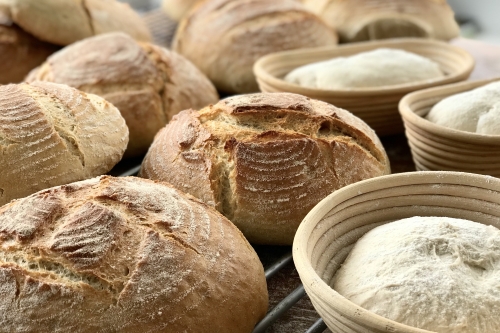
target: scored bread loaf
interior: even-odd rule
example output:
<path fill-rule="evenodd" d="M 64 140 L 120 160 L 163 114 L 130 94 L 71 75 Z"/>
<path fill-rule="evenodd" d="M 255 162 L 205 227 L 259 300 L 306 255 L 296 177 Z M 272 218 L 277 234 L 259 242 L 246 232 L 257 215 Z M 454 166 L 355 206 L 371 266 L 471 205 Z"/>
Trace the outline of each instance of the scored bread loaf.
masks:
<path fill-rule="evenodd" d="M 44 82 L 35 82 L 31 84 L 8 85 L 0 86 L 0 206 L 13 199 L 23 197 L 45 188 L 93 177 L 106 173 L 121 159 L 128 142 L 128 130 L 123 118 L 115 107 L 100 97 L 90 94 L 86 94 L 68 86 Z"/>
<path fill-rule="evenodd" d="M 453 11 L 445 0 L 351 0 L 304 0 L 305 6 L 323 18 L 325 22 L 337 31 L 341 42 L 350 42 L 400 37 L 419 37 L 449 40 L 459 35 L 459 27 L 455 20 Z"/>
<path fill-rule="evenodd" d="M 0 60 L 6 60 L 0 62 L 0 83 L 16 83 L 22 81 L 29 71 L 43 62 L 47 56 L 54 52 L 62 46 L 67 45 L 87 37 L 113 31 L 123 31 L 139 41 L 151 41 L 151 36 L 145 24 L 135 11 L 126 4 L 113 0 L 0 0 Z"/>
<path fill-rule="evenodd" d="M 230 93 L 242 93 L 259 91 L 252 68 L 255 61 L 266 54 L 284 50 L 332 45 L 337 44 L 337 36 L 320 18 L 305 9 L 300 3 L 293 0 L 242 0 L 238 1 L 226 0 L 213 0 L 203 2 L 196 6 L 180 23 L 173 42 L 173 49 L 183 55 L 197 66 L 214 84 L 219 90 Z"/>
<path fill-rule="evenodd" d="M 390 173 L 390 167 L 384 148 L 375 134 L 363 121 L 350 113 L 326 103 L 290 93 L 263 93 L 231 97 L 199 111 L 186 110 L 176 115 L 170 123 L 158 133 L 143 162 L 139 176 L 167 182 L 215 207 L 233 222 L 252 243 L 269 244 L 291 244 L 299 224 L 312 207 L 336 189 L 357 181 Z"/>
<path fill-rule="evenodd" d="M 218 95 L 213 85 L 196 67 L 183 57 L 172 51 L 147 43 L 138 43 L 124 33 L 110 33 L 89 38 L 70 45 L 49 57 L 46 62 L 29 74 L 25 81 L 31 82 L 37 80 L 66 84 L 83 91 L 101 96 L 118 108 L 125 119 L 130 131 L 130 139 L 125 156 L 130 157 L 145 154 L 155 135 L 171 118 L 175 114 L 182 110 L 190 108 L 200 108 L 218 101 Z"/>
<path fill-rule="evenodd" d="M 45 333 L 148 332 L 250 333 L 258 320 L 265 315 L 268 301 L 265 276 L 262 265 L 253 249 L 233 224 L 216 211 L 195 199 L 167 185 L 133 177 L 119 178 L 104 176 L 42 191 L 4 206 L 0 208 L 0 288 L 1 332 Z"/>

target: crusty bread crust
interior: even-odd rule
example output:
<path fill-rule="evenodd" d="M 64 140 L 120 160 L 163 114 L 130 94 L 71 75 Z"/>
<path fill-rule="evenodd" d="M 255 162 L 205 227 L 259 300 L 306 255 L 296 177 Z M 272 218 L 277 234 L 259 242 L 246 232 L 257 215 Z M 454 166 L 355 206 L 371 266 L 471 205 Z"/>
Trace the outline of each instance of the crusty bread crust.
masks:
<path fill-rule="evenodd" d="M 130 157 L 145 154 L 158 131 L 165 126 L 172 116 L 182 110 L 190 108 L 201 108 L 218 101 L 218 95 L 213 85 L 196 67 L 183 57 L 172 51 L 147 43 L 140 44 L 124 33 L 110 33 L 89 38 L 73 44 L 54 54 L 41 66 L 31 72 L 25 81 L 30 82 L 37 80 L 66 84 L 86 92 L 96 94 L 106 99 L 119 109 L 130 130 L 130 139 L 125 156 Z"/>
<path fill-rule="evenodd" d="M 151 37 L 147 27 L 135 11 L 129 5 L 113 0 L 0 0 L 0 9 L 8 15 L 11 20 L 25 31 L 31 34 L 40 40 L 59 45 L 68 45 L 78 40 L 102 33 L 114 31 L 123 31 L 139 41 L 150 41 Z"/>
<path fill-rule="evenodd" d="M 133 177 L 119 178 L 105 176 L 42 191 L 4 206 L 0 210 L 0 316 L 1 332 L 65 333 L 98 332 L 218 332 L 222 333 L 251 332 L 255 324 L 267 311 L 267 291 L 263 268 L 255 252 L 234 225 L 216 211 L 195 199 L 167 185 Z"/>
<path fill-rule="evenodd" d="M 194 63 L 202 72 L 206 74 L 218 89 L 230 93 L 245 93 L 259 91 L 252 69 L 254 62 L 261 57 L 270 53 L 284 50 L 331 45 L 337 44 L 337 37 L 334 31 L 325 24 L 320 18 L 308 11 L 298 2 L 291 0 L 244 0 L 240 1 L 222 0 L 213 0 L 199 3 L 178 25 L 172 48 Z"/>
<path fill-rule="evenodd" d="M 44 82 L 35 82 L 31 84 L 25 84 L 0 86 L 0 206 L 13 199 L 23 197 L 45 188 L 93 177 L 106 173 L 121 159 L 128 142 L 128 129 L 118 110 L 112 105 L 100 97 L 90 94 L 86 94 L 68 86 Z"/>
<path fill-rule="evenodd" d="M 342 42 L 350 42 L 400 37 L 419 37 L 449 40 L 459 35 L 459 27 L 455 20 L 453 11 L 445 0 L 407 0 L 403 2 L 398 0 L 304 0 L 305 6 L 323 18 L 325 22 L 337 31 Z"/>
<path fill-rule="evenodd" d="M 268 244 L 291 244 L 298 225 L 311 208 L 334 190 L 360 180 L 390 173 L 389 161 L 382 145 L 373 131 L 361 120 L 348 112 L 326 103 L 287 93 L 265 93 L 232 97 L 199 111 L 187 110 L 180 113 L 159 133 L 145 158 L 139 175 L 151 179 L 166 181 L 214 206 L 240 228 L 250 242 Z"/>

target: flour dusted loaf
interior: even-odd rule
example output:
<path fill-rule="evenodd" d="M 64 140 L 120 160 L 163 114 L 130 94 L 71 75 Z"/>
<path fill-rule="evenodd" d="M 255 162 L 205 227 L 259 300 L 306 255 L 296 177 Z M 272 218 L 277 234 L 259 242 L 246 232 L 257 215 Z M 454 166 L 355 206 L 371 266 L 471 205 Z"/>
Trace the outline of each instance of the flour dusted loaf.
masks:
<path fill-rule="evenodd" d="M 92 177 L 106 173 L 121 159 L 128 142 L 128 129 L 118 110 L 111 104 L 100 97 L 90 94 L 86 94 L 68 86 L 43 82 L 35 82 L 31 84 L 13 84 L 0 86 L 0 206 L 16 198 L 20 198 L 46 188 Z"/>
<path fill-rule="evenodd" d="M 293 0 L 243 0 L 239 1 L 223 0 L 210 0 L 196 6 L 180 23 L 173 42 L 173 49 L 192 61 L 201 71 L 205 73 L 218 89 L 230 93 L 243 93 L 259 91 L 252 69 L 254 62 L 259 58 L 269 53 L 285 50 L 310 47 L 333 45 L 337 44 L 337 36 L 320 18 L 305 9 L 300 3 Z"/>
<path fill-rule="evenodd" d="M 123 31 L 139 41 L 150 41 L 151 37 L 147 28 L 138 15 L 126 4 L 113 0 L 0 0 L 0 60 L 6 58 L 10 60 L 0 62 L 0 83 L 7 83 L 20 82 L 27 75 L 29 71 L 43 62 L 49 54 L 55 51 L 61 46 L 67 45 L 84 38 L 112 31 Z"/>
<path fill-rule="evenodd" d="M 267 293 L 264 272 L 256 253 L 233 224 L 213 209 L 193 198 L 167 185 L 133 177 L 119 178 L 105 176 L 45 190 L 3 206 L 0 210 L 0 321 L 2 332 L 73 333 L 116 332 L 191 332 L 250 333 L 258 320 L 265 315 L 267 308 Z"/>
<path fill-rule="evenodd" d="M 437 63 L 429 59 L 416 54 L 402 50 L 385 48 L 381 48 L 372 51 L 364 52 L 348 57 L 340 57 L 325 61 L 310 64 L 297 68 L 285 76 L 286 81 L 310 88 L 325 89 L 368 88 L 401 84 L 437 79 L 442 78 L 444 74 Z"/>
<path fill-rule="evenodd" d="M 147 43 L 138 43 L 124 33 L 109 33 L 85 39 L 69 46 L 54 54 L 40 67 L 32 71 L 26 79 L 28 82 L 38 80 L 67 84 L 80 90 L 101 96 L 118 108 L 125 119 L 130 131 L 130 140 L 125 156 L 127 157 L 145 154 L 155 135 L 171 118 L 175 114 L 182 110 L 190 108 L 201 108 L 219 100 L 215 87 L 211 83 L 196 67 L 183 57 L 164 48 Z"/>
<path fill-rule="evenodd" d="M 459 28 L 454 18 L 454 13 L 445 0 L 326 0 L 304 0 L 304 5 L 323 18 L 327 24 L 338 31 L 341 42 L 350 42 L 401 37 L 419 37 L 449 40 L 459 35 Z"/>
<path fill-rule="evenodd" d="M 323 102 L 288 93 L 262 93 L 231 97 L 199 111 L 186 110 L 176 115 L 170 123 L 158 133 L 142 164 L 140 176 L 165 181 L 215 207 L 239 227 L 250 242 L 265 244 L 291 244 L 296 230 L 301 221 L 313 206 L 336 189 L 360 180 L 389 173 L 389 163 L 383 147 L 374 133 L 363 121 L 346 111 Z"/>
<path fill-rule="evenodd" d="M 470 91 L 450 96 L 437 103 L 429 112 L 425 117 L 430 121 L 437 124 L 454 129 L 488 135 L 500 135 L 500 82 L 494 82 Z"/>
<path fill-rule="evenodd" d="M 466 220 L 443 217 L 412 217 L 380 226 L 366 233 L 356 244 L 335 277 L 334 289 L 356 304 L 379 315 L 407 325 L 439 333 L 492 333 L 500 331 L 500 232 L 497 228 Z"/>

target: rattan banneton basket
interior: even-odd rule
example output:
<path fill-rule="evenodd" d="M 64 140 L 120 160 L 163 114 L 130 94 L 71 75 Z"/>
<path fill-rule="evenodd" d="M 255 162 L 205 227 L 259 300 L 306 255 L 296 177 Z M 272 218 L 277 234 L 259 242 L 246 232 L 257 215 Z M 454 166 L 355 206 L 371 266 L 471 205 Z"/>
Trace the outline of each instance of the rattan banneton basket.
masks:
<path fill-rule="evenodd" d="M 261 92 L 291 92 L 327 102 L 339 107 L 346 109 L 362 119 L 376 131 L 378 135 L 385 135 L 403 132 L 403 124 L 397 108 L 400 100 L 404 95 L 420 89 L 447 84 L 464 80 L 469 76 L 474 66 L 474 61 L 471 55 L 462 49 L 447 43 L 433 40 L 412 38 L 396 39 L 355 43 L 333 47 L 327 47 L 286 51 L 267 55 L 259 59 L 254 66 L 254 70 Z M 337 90 L 327 90 L 307 88 L 284 81 L 283 77 L 292 70 L 300 66 L 337 57 L 344 57 L 367 51 L 373 50 L 381 47 L 400 49 L 415 53 L 433 60 L 438 63 L 446 74 L 444 78 L 405 84 L 373 88 L 357 88 Z"/>
<path fill-rule="evenodd" d="M 434 172 L 417 172 L 397 174 L 373 178 L 352 184 L 336 191 L 316 205 L 303 221 L 296 234 L 293 245 L 293 257 L 298 273 L 315 308 L 333 333 L 366 333 L 370 332 L 383 333 L 392 332 L 423 333 L 428 331 L 401 324 L 382 317 L 364 309 L 349 301 L 331 288 L 333 278 L 356 241 L 369 230 L 379 225 L 399 219 L 415 216 L 442 216 L 467 219 L 500 228 L 500 179 L 488 176 L 466 173 L 438 171 Z"/>
<path fill-rule="evenodd" d="M 431 108 L 442 99 L 455 94 L 468 91 L 499 79 L 486 80 L 465 82 L 418 91 L 405 96 L 401 101 L 399 107 L 406 129 L 406 134 L 417 170 L 440 170 L 459 171 L 491 175 L 500 178 L 500 135 L 488 135 L 456 130 L 432 123 L 424 118 Z"/>

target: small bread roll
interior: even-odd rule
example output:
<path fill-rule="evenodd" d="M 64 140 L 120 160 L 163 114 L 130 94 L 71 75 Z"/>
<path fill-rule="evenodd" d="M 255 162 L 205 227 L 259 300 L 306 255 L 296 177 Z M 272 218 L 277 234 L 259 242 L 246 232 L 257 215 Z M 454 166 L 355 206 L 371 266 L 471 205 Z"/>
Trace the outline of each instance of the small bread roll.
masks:
<path fill-rule="evenodd" d="M 213 85 L 196 67 L 183 57 L 172 51 L 147 43 L 138 43 L 124 33 L 109 33 L 85 39 L 69 46 L 49 57 L 46 63 L 31 72 L 25 80 L 29 82 L 37 80 L 66 84 L 83 91 L 99 95 L 110 102 L 119 109 L 130 130 L 130 140 L 125 156 L 128 157 L 141 155 L 146 153 L 156 134 L 171 118 L 175 114 L 182 110 L 190 108 L 201 108 L 219 100 L 218 95 Z"/>
<path fill-rule="evenodd" d="M 116 178 L 105 176 L 45 190 L 0 207 L 0 301 L 2 332 L 55 333 L 135 332 L 250 333 L 257 322 L 267 311 L 268 296 L 263 268 L 255 252 L 235 226 L 215 210 L 169 186 L 134 177 Z"/>
<path fill-rule="evenodd" d="M 205 73 L 219 90 L 229 93 L 242 93 L 258 91 L 258 87 L 252 68 L 255 61 L 266 54 L 279 51 L 292 49 L 333 45 L 337 44 L 337 36 L 319 17 L 308 11 L 298 2 L 291 0 L 243 0 L 239 1 L 223 0 L 210 0 L 197 5 L 180 23 L 173 42 L 173 49 L 192 61 L 201 71 Z"/>
<path fill-rule="evenodd" d="M 429 112 L 425 117 L 430 121 L 439 125 L 458 130 L 489 135 L 500 135 L 500 82 L 494 82 L 470 91 L 450 96 L 437 103 Z"/>
<path fill-rule="evenodd" d="M 449 40 L 459 35 L 459 28 L 454 18 L 454 13 L 445 0 L 335 0 L 304 0 L 305 6 L 320 16 L 333 28 L 338 32 L 341 42 L 349 42 L 402 37 L 416 37 L 431 38 L 443 40 Z"/>
<path fill-rule="evenodd" d="M 139 41 L 151 41 L 151 36 L 145 24 L 136 12 L 126 4 L 113 0 L 0 0 L 0 61 L 0 78 L 0 84 L 20 82 L 31 70 L 42 63 L 46 57 L 63 46 L 91 36 L 114 31 L 123 31 Z"/>
<path fill-rule="evenodd" d="M 500 278 L 500 230 L 494 227 L 466 220 L 446 217 L 423 217 L 417 216 L 382 225 L 371 230 L 358 240 L 335 276 L 333 287 L 336 291 L 354 303 L 381 316 L 413 327 L 440 333 L 491 333 L 500 331 Z"/>
<path fill-rule="evenodd" d="M 43 189 L 101 175 L 109 171 L 122 157 L 128 142 L 128 130 L 123 118 L 115 107 L 100 97 L 90 94 L 86 94 L 68 86 L 43 82 L 35 82 L 31 84 L 8 85 L 0 86 L 0 206 L 14 199 L 23 197 Z"/>
<path fill-rule="evenodd" d="M 402 84 L 437 79 L 444 76 L 439 64 L 429 59 L 413 53 L 401 50 L 381 48 L 372 51 L 364 52 L 348 57 L 340 57 L 325 61 L 310 64 L 297 68 L 285 76 L 285 81 L 310 88 L 325 89 L 367 88 Z"/>
<path fill-rule="evenodd" d="M 305 216 L 318 202 L 337 189 L 357 181 L 390 173 L 389 161 L 382 145 L 376 135 L 363 121 L 346 111 L 323 102 L 310 99 L 300 95 L 285 93 L 263 93 L 231 97 L 199 111 L 187 110 L 178 114 L 156 137 L 142 164 L 139 176 L 167 182 L 215 207 L 233 222 L 252 243 L 290 245 L 300 223 Z"/>

